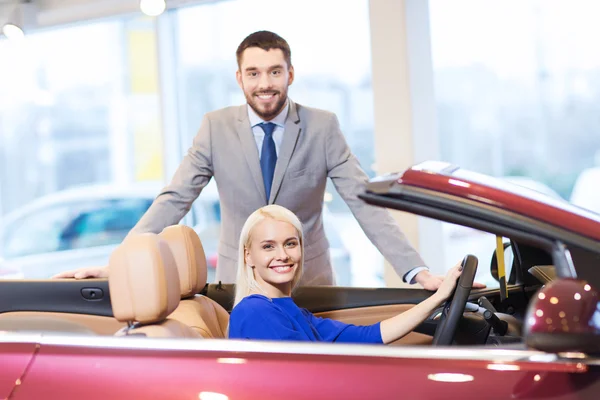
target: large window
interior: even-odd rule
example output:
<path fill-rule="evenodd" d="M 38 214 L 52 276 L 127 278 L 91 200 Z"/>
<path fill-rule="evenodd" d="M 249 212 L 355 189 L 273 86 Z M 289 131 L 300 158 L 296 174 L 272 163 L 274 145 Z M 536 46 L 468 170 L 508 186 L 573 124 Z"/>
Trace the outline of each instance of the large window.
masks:
<path fill-rule="evenodd" d="M 0 64 L 0 132 L 2 165 L 1 194 L 0 203 L 3 214 L 9 213 L 19 206 L 40 196 L 80 184 L 111 181 L 110 132 L 115 128 L 110 119 L 118 110 L 115 98 L 122 90 L 122 69 L 120 27 L 119 23 L 104 23 L 67 29 L 60 29 L 29 35 L 25 41 L 15 43 L 5 40 L 0 41 L 0 51 L 3 60 Z"/>
<path fill-rule="evenodd" d="M 503 1 L 481 0 L 430 0 L 431 35 L 438 123 L 442 158 L 466 168 L 507 179 L 554 197 L 563 199 L 600 213 L 600 197 L 596 188 L 600 174 L 600 117 L 597 109 L 600 99 L 600 54 L 594 50 L 600 29 L 597 19 L 600 3 L 593 0 L 560 1 L 542 0 L 517 0 Z M 445 225 L 445 255 L 450 265 L 455 250 L 470 242 L 482 249 L 494 248 L 493 237 L 485 237 L 476 232 Z"/>
<path fill-rule="evenodd" d="M 117 244 L 137 221 L 158 190 L 159 186 L 137 202 L 126 198 L 131 182 L 138 181 L 159 182 L 163 179 L 157 68 L 154 20 L 141 18 L 120 18 L 112 20 L 51 29 L 28 34 L 24 41 L 15 42 L 0 40 L 0 242 L 0 271 L 20 271 L 27 278 L 43 278 L 64 269 L 106 264 L 111 252 L 106 246 Z M 90 205 L 88 212 L 83 213 L 82 204 Z M 105 196 L 108 190 L 112 193 L 110 201 Z"/>
<path fill-rule="evenodd" d="M 367 0 L 305 0 L 300 7 L 297 2 L 276 0 L 234 0 L 213 3 L 177 10 L 174 24 L 177 47 L 176 73 L 179 78 L 178 87 L 180 103 L 179 110 L 182 138 L 182 154 L 190 146 L 205 113 L 227 106 L 245 104 L 245 99 L 235 79 L 236 63 L 235 52 L 240 42 L 250 33 L 260 30 L 271 30 L 285 38 L 290 44 L 296 75 L 289 92 L 290 98 L 298 103 L 335 112 L 350 146 L 369 175 L 375 175 L 371 168 L 374 162 L 373 127 L 373 98 L 371 82 L 369 15 Z M 366 237 L 330 182 L 325 199 L 326 204 L 325 223 L 328 237 L 332 246 L 332 257 L 338 285 L 382 286 L 383 259 Z"/>
<path fill-rule="evenodd" d="M 295 102 L 336 112 L 347 141 L 369 175 L 373 176 L 374 153 L 368 0 L 309 0 L 301 3 L 284 0 L 236 0 L 207 2 L 170 11 L 156 19 L 137 16 L 126 16 L 29 33 L 23 43 L 0 40 L 0 213 L 13 225 L 0 227 L 0 271 L 20 270 L 27 277 L 46 277 L 58 271 L 43 266 L 51 255 L 69 261 L 68 268 L 105 264 L 114 244 L 135 222 L 141 209 L 129 214 L 125 225 L 109 230 L 117 221 L 110 208 L 79 214 L 77 208 L 60 205 L 62 200 L 104 204 L 103 189 L 109 190 L 114 201 L 125 206 L 132 183 L 139 181 L 155 182 L 155 188 L 137 193 L 143 204 L 160 190 L 160 185 L 172 177 L 163 172 L 163 163 L 171 173 L 191 144 L 205 113 L 230 105 L 245 104 L 245 99 L 235 80 L 237 46 L 249 33 L 265 29 L 280 33 L 290 44 L 297 77 L 289 92 Z M 325 223 L 338 285 L 382 286 L 383 258 L 368 240 L 331 184 L 325 197 Z M 210 267 L 215 267 L 220 221 L 218 197 L 213 184 L 205 190 L 184 222 L 192 224 L 202 237 Z M 43 219 L 21 217 L 34 211 Z M 168 135 L 160 132 L 164 116 Z M 55 262 L 59 269 L 67 267 L 66 261 Z M 157 49 L 164 51 L 158 60 Z M 33 244 L 26 237 L 36 237 Z"/>
<path fill-rule="evenodd" d="M 596 155 L 600 150 L 600 118 L 597 110 L 600 97 L 600 55 L 592 50 L 600 31 L 596 18 L 600 9 L 600 4 L 593 0 L 562 1 L 536 0 L 493 1 L 489 0 L 430 0 L 432 49 L 434 64 L 439 129 L 443 158 L 465 167 L 496 176 L 521 176 L 523 185 L 536 186 L 540 191 L 544 185 L 548 193 L 554 192 L 569 201 L 578 178 L 587 168 L 594 168 Z"/>

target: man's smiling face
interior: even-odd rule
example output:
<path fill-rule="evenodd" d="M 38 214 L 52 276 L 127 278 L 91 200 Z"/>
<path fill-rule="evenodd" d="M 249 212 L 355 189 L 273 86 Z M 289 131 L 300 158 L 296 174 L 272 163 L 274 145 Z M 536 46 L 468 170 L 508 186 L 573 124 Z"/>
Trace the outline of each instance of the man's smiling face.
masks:
<path fill-rule="evenodd" d="M 267 121 L 272 119 L 280 113 L 285 106 L 287 100 L 288 86 L 292 84 L 294 77 L 293 67 L 287 65 L 283 52 L 279 49 L 264 50 L 258 47 L 250 47 L 243 51 L 239 70 L 235 73 L 239 85 L 242 89 L 248 104 L 263 120 Z"/>

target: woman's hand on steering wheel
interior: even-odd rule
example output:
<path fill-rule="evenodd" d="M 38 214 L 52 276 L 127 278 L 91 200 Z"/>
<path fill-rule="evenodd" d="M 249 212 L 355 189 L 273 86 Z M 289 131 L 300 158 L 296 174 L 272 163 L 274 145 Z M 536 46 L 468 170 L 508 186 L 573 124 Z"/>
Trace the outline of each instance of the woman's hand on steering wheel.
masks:
<path fill-rule="evenodd" d="M 435 275 L 431 274 L 428 270 L 423 270 L 416 275 L 414 279 L 419 284 L 425 289 L 431 291 L 435 291 L 439 289 L 445 279 L 445 276 L 439 275 Z M 474 282 L 472 286 L 473 289 L 479 289 L 486 288 L 486 285 L 482 283 Z"/>
<path fill-rule="evenodd" d="M 460 262 L 457 264 L 448 271 L 441 284 L 435 294 L 442 302 L 448 299 L 452 294 L 455 288 L 462 271 L 462 262 Z"/>
<path fill-rule="evenodd" d="M 440 288 L 444 287 L 442 295 L 448 296 L 446 304 L 443 309 L 433 340 L 433 345 L 450 345 L 453 341 L 457 328 L 459 322 L 462 316 L 472 288 L 478 264 L 478 259 L 472 255 L 467 255 L 463 260 L 460 266 L 452 268 Z M 458 283 L 452 273 L 457 273 Z"/>

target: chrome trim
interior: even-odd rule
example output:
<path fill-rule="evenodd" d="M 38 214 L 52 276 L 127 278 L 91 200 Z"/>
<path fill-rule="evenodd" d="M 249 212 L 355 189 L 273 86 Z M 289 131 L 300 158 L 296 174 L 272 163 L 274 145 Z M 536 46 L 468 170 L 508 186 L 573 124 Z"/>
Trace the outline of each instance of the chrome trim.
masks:
<path fill-rule="evenodd" d="M 566 262 L 568 268 L 570 273 L 573 278 L 577 278 L 577 274 L 570 251 L 568 248 L 565 248 L 564 255 Z"/>
<path fill-rule="evenodd" d="M 89 336 L 66 336 L 35 334 L 17 334 L 0 332 L 0 343 L 31 343 L 43 346 L 78 347 L 105 349 L 143 350 L 154 351 L 186 351 L 218 353 L 236 353 L 236 357 L 241 357 L 243 353 L 254 353 L 335 356 L 354 356 L 392 358 L 474 360 L 500 363 L 505 362 L 530 362 L 549 363 L 553 362 L 580 363 L 591 365 L 600 365 L 600 359 L 562 358 L 554 354 L 528 350 L 511 350 L 480 347 L 450 347 L 410 346 L 402 347 L 379 345 L 318 343 L 216 339 L 197 340 L 193 339 L 164 339 L 137 337 L 120 337 L 104 336 L 94 337 L 91 341 Z"/>
<path fill-rule="evenodd" d="M 0 331 L 0 344 L 5 343 L 19 343 L 26 344 L 31 343 L 36 344 L 40 344 L 43 336 L 42 334 L 26 333 L 21 333 L 17 334 L 7 331 Z"/>
<path fill-rule="evenodd" d="M 552 255 L 557 273 L 558 276 L 562 278 L 577 278 L 577 275 L 570 252 L 566 245 L 560 241 L 556 241 L 553 246 L 552 251 Z"/>

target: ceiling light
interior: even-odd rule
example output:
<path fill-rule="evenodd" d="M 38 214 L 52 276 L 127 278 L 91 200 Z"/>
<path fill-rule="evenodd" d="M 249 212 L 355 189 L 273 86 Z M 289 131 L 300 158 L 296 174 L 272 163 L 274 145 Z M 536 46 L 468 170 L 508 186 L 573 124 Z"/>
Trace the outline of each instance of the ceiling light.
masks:
<path fill-rule="evenodd" d="M 140 8 L 143 13 L 147 15 L 152 17 L 157 16 L 163 13 L 166 8 L 166 4 L 165 0 L 140 0 Z"/>
<path fill-rule="evenodd" d="M 4 25 L 2 29 L 2 33 L 10 40 L 20 40 L 24 38 L 24 33 L 22 29 L 18 26 L 12 23 L 8 23 Z"/>

